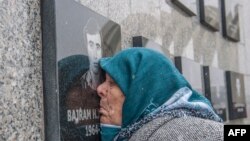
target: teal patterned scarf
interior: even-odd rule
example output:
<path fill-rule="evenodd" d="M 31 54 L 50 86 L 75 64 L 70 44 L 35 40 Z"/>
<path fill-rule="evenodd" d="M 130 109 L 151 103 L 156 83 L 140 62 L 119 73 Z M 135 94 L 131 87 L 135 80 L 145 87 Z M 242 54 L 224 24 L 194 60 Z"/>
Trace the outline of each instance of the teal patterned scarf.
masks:
<path fill-rule="evenodd" d="M 126 140 L 137 130 L 146 123 L 158 117 L 169 115 L 173 117 L 189 116 L 193 116 L 218 121 L 223 121 L 215 113 L 209 101 L 203 96 L 195 91 L 175 67 L 170 60 L 160 53 L 144 48 L 130 48 L 122 51 L 113 57 L 100 59 L 100 65 L 103 70 L 110 75 L 120 88 L 125 96 L 125 100 L 123 106 L 122 124 L 121 129 L 114 140 Z"/>

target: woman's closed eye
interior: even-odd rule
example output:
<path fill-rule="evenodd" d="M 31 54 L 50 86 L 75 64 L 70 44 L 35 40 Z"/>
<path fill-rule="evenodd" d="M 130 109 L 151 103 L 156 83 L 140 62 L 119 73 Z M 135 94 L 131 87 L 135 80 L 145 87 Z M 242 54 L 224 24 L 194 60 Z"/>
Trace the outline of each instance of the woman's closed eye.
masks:
<path fill-rule="evenodd" d="M 109 80 L 108 83 L 110 87 L 111 88 L 115 86 L 116 86 L 116 84 L 113 80 Z"/>

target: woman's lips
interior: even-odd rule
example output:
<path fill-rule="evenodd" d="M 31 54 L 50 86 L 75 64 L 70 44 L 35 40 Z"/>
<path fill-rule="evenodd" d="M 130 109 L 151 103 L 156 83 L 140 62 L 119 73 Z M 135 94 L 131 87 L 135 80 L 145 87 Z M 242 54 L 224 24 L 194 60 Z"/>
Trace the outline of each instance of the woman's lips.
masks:
<path fill-rule="evenodd" d="M 108 107 L 106 101 L 103 99 L 102 98 L 99 105 L 100 109 L 99 107 L 99 113 L 102 115 L 108 115 Z"/>
<path fill-rule="evenodd" d="M 102 107 L 100 107 L 99 110 L 106 110 Z"/>
<path fill-rule="evenodd" d="M 108 115 L 108 112 L 105 108 L 101 107 L 100 106 L 99 112 L 101 116 L 104 115 Z"/>
<path fill-rule="evenodd" d="M 107 105 L 106 107 L 107 104 L 104 104 L 107 102 L 101 100 L 99 106 L 101 108 L 106 109 Z"/>
<path fill-rule="evenodd" d="M 106 107 L 104 105 L 100 103 L 99 108 L 100 106 L 99 111 L 107 110 L 103 107 Z"/>

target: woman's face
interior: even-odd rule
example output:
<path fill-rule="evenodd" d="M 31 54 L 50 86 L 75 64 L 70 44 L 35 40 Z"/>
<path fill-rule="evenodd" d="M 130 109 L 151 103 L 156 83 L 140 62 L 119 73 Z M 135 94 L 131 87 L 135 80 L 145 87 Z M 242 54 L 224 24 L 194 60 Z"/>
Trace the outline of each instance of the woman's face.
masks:
<path fill-rule="evenodd" d="M 97 91 L 97 92 L 101 99 L 100 102 L 100 121 L 101 123 L 117 125 L 121 125 L 122 123 L 122 108 L 125 98 L 121 90 L 111 77 L 106 73 L 106 77 L 104 82 L 98 86 Z"/>

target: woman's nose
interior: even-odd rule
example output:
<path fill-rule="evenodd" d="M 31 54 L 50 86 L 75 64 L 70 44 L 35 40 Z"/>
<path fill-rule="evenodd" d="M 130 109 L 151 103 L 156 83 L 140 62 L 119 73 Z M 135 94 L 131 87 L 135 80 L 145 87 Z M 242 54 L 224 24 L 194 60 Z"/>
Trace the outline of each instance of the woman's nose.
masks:
<path fill-rule="evenodd" d="M 107 92 L 107 91 L 105 87 L 104 83 L 100 84 L 97 88 L 97 93 L 99 97 L 105 97 Z"/>

